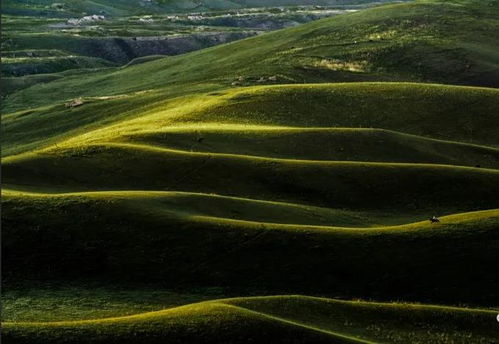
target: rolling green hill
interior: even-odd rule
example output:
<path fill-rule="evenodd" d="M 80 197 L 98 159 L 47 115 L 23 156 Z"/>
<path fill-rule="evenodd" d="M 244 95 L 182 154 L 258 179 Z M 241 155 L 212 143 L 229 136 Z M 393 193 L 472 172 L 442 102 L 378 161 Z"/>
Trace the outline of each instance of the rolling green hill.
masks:
<path fill-rule="evenodd" d="M 108 98 L 87 98 L 83 106 L 70 109 L 61 104 L 3 115 L 2 125 L 4 129 L 3 155 L 11 155 L 56 144 L 60 147 L 67 146 L 78 146 L 94 142 L 139 143 L 157 147 L 218 153 L 244 153 L 263 157 L 296 158 L 303 160 L 335 160 L 440 163 L 469 166 L 496 167 L 497 130 L 494 125 L 499 110 L 498 91 L 494 89 L 415 84 L 387 83 L 333 84 L 240 88 L 180 97 L 166 102 L 155 92 Z M 263 145 L 253 145 L 248 136 L 256 143 L 259 137 L 275 137 Z M 334 138 L 327 150 L 321 143 Z M 219 140 L 231 137 L 231 142 L 227 144 Z"/>
<path fill-rule="evenodd" d="M 449 343 L 483 343 L 494 342 L 499 288 L 496 263 L 499 246 L 499 95 L 498 84 L 497 2 L 472 0 L 425 0 L 372 8 L 186 54 L 95 71 L 81 70 L 49 74 L 42 84 L 35 75 L 11 83 L 3 105 L 2 126 L 2 237 L 5 314 L 4 337 L 11 343 Z M 428 221 L 438 215 L 439 223 Z"/>
<path fill-rule="evenodd" d="M 39 280 L 71 281 L 75 279 L 127 283 L 143 281 L 167 288 L 177 286 L 188 288 L 222 286 L 235 293 L 261 292 L 268 294 L 292 293 L 325 294 L 351 298 L 366 297 L 391 300 L 412 300 L 443 303 L 459 303 L 488 305 L 497 303 L 494 256 L 497 248 L 497 209 L 442 217 L 442 224 L 432 225 L 414 210 L 407 212 L 391 209 L 349 210 L 276 202 L 194 193 L 162 192 L 112 192 L 57 194 L 26 194 L 6 191 L 4 197 L 4 275 L 6 281 Z M 423 221 L 396 226 L 417 219 Z M 427 218 L 433 213 L 427 210 Z"/>
<path fill-rule="evenodd" d="M 194 304 L 162 311 L 140 314 L 132 316 L 92 320 L 45 323 L 4 323 L 4 339 L 24 344 L 26 338 L 30 338 L 30 343 L 59 343 L 86 338 L 85 343 L 123 343 L 133 337 L 135 343 L 237 343 L 263 342 L 282 343 L 372 343 L 385 342 L 398 343 L 434 341 L 437 337 L 439 343 L 481 343 L 485 340 L 494 341 L 495 333 L 491 326 L 495 320 L 495 312 L 486 310 L 401 304 L 389 304 L 362 302 L 349 302 L 327 299 L 298 296 L 280 296 L 272 297 L 227 299 Z"/>

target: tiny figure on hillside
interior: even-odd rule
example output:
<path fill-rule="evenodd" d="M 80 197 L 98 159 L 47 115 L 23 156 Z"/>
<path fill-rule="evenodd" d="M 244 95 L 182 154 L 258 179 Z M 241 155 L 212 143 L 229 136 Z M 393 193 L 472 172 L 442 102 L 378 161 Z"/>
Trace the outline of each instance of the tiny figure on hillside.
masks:
<path fill-rule="evenodd" d="M 429 219 L 431 223 L 439 223 L 440 221 L 438 217 L 434 216 L 433 216 Z"/>

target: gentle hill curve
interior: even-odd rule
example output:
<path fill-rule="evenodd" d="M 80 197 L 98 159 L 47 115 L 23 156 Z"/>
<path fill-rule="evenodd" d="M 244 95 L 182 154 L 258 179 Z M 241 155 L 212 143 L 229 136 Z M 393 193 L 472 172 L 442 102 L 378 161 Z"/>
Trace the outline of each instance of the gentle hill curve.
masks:
<path fill-rule="evenodd" d="M 83 191 L 102 190 L 162 190 L 213 193 L 251 198 L 298 203 L 336 208 L 373 209 L 397 209 L 403 212 L 412 209 L 423 209 L 439 213 L 446 210 L 465 211 L 498 207 L 499 170 L 427 164 L 410 164 L 293 160 L 251 157 L 239 155 L 187 152 L 132 144 L 107 144 L 55 149 L 44 152 L 26 154 L 3 159 L 3 182 L 27 190 Z"/>
<path fill-rule="evenodd" d="M 4 338 L 20 343 L 59 343 L 69 339 L 73 342 L 84 343 L 165 343 L 252 343 L 360 343 L 369 344 L 385 342 L 398 343 L 433 340 L 437 335 L 442 343 L 481 343 L 484 339 L 493 340 L 495 333 L 488 324 L 495 320 L 495 312 L 490 310 L 459 308 L 406 304 L 394 304 L 344 301 L 300 296 L 275 296 L 216 300 L 155 312 L 117 318 L 47 323 L 5 323 L 4 328 Z"/>
<path fill-rule="evenodd" d="M 150 130 L 128 134 L 120 134 L 117 142 L 129 142 L 192 152 L 236 154 L 259 157 L 268 157 L 284 159 L 346 161 L 394 162 L 405 163 L 428 163 L 493 168 L 499 168 L 499 149 L 495 148 L 449 141 L 434 140 L 382 129 L 352 128 L 296 128 L 261 126 L 227 125 L 194 125 L 182 127 L 174 127 L 157 130 Z"/>
<path fill-rule="evenodd" d="M 499 91 L 494 89 L 403 83 L 352 83 L 342 84 L 259 86 L 218 92 L 196 94 L 158 103 L 160 96 L 156 93 L 107 98 L 84 99 L 85 105 L 70 110 L 62 104 L 4 115 L 2 123 L 4 133 L 3 142 L 3 155 L 10 155 L 74 139 L 70 144 L 79 145 L 91 142 L 120 140 L 120 136 L 167 131 L 179 126 L 189 126 L 200 131 L 215 125 L 222 129 L 221 124 L 239 124 L 249 126 L 259 125 L 261 129 L 290 129 L 294 127 L 313 128 L 345 128 L 384 129 L 432 138 L 499 147 L 495 123 L 499 109 Z M 410 138 L 399 136 L 397 145 L 405 145 Z M 425 145 L 425 150 L 433 150 Z M 485 162 L 477 164 L 488 166 Z M 439 155 L 448 154 L 435 152 Z"/>
<path fill-rule="evenodd" d="M 236 197 L 230 197 L 212 194 L 160 191 L 114 191 L 50 194 L 18 192 L 6 189 L 3 194 L 6 198 L 13 197 L 21 197 L 39 202 L 45 199 L 50 202 L 58 199 L 62 200 L 74 197 L 84 197 L 98 201 L 106 199 L 136 206 L 140 202 L 153 210 L 169 213 L 173 217 L 185 218 L 212 221 L 221 220 L 231 220 L 247 222 L 255 222 L 265 224 L 281 224 L 313 226 L 321 226 L 350 227 L 372 227 L 378 225 L 403 224 L 415 219 L 420 220 L 422 215 L 416 213 L 406 216 L 402 214 L 396 219 L 391 218 L 392 213 L 351 211 L 342 209 L 325 208 L 289 203 L 268 201 Z"/>
<path fill-rule="evenodd" d="M 496 298 L 495 259 L 499 239 L 497 210 L 460 214 L 441 218 L 441 223 L 433 225 L 428 221 L 393 227 L 369 228 L 348 228 L 259 222 L 265 220 L 277 220 L 275 211 L 295 212 L 289 216 L 301 216 L 294 206 L 254 203 L 210 196 L 214 209 L 218 204 L 227 206 L 225 214 L 216 213 L 206 205 L 195 206 L 197 195 L 180 194 L 178 198 L 159 193 L 102 193 L 58 195 L 5 194 L 3 202 L 3 231 L 4 275 L 6 280 L 50 280 L 67 281 L 77 279 L 130 282 L 144 280 L 151 284 L 198 286 L 221 285 L 240 292 L 254 289 L 271 293 L 317 293 L 355 297 L 372 297 L 391 300 L 398 299 L 439 302 L 463 302 L 493 304 L 499 302 Z M 233 210 L 246 214 L 233 217 Z M 312 213 L 320 210 L 309 208 Z"/>
<path fill-rule="evenodd" d="M 482 88 L 403 83 L 349 83 L 347 84 L 295 85 L 263 87 L 257 87 L 226 92 L 217 102 L 209 102 L 207 106 L 177 119 L 179 123 L 186 122 L 245 123 L 252 124 L 315 127 L 366 128 L 376 128 L 394 130 L 406 133 L 442 139 L 498 145 L 497 134 L 494 124 L 499 114 L 499 90 Z M 474 133 L 480 133 L 476 138 Z"/>

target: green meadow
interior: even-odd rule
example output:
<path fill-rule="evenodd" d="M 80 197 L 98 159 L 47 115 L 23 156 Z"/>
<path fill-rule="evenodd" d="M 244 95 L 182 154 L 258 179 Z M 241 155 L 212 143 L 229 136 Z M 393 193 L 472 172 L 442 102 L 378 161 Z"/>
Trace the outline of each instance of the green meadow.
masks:
<path fill-rule="evenodd" d="M 499 283 L 497 260 L 499 237 L 499 2 L 490 0 L 420 0 L 376 6 L 303 24 L 174 56 L 148 56 L 122 64 L 93 56 L 92 64 L 7 77 L 2 96 L 2 302 L 2 335 L 6 343 L 324 343 L 496 343 L 498 339 Z M 14 22 L 39 11 L 38 5 L 62 16 L 82 9 L 10 1 L 11 31 L 15 34 Z M 40 46 L 37 57 L 45 65 L 66 61 L 68 54 Z M 114 3 L 116 21 L 143 13 L 124 0 Z M 176 1 L 147 4 L 154 16 L 179 10 Z M 239 1 L 201 2 L 192 1 L 207 10 L 233 10 Z M 8 64 L 24 62 L 20 52 L 6 58 Z M 80 1 L 78 6 L 104 6 L 105 1 Z M 350 5 L 346 2 L 323 1 L 322 6 Z M 296 0 L 272 5 L 297 6 Z M 259 7 L 258 1 L 247 1 L 247 7 Z"/>

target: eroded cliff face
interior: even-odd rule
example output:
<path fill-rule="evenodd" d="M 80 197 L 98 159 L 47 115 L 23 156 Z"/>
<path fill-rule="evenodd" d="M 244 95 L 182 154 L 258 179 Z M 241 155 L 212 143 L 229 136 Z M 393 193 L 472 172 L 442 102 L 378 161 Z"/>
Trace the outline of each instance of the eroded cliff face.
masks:
<path fill-rule="evenodd" d="M 62 17 L 96 13 L 114 16 L 125 16 L 147 14 L 184 13 L 202 11 L 220 11 L 238 9 L 292 6 L 360 6 L 372 3 L 381 3 L 407 1 L 413 0 L 288 0 L 119 0 L 70 1 L 52 0 L 42 0 L 27 2 L 23 0 L 3 0 L 2 5 L 4 14 L 12 15 L 35 16 Z"/>
<path fill-rule="evenodd" d="M 35 50 L 30 56 L 24 56 L 3 65 L 1 73 L 5 76 L 21 76 L 31 74 L 55 73 L 70 69 L 81 68 L 99 68 L 126 64 L 136 58 L 147 56 L 160 55 L 171 56 L 185 53 L 204 48 L 237 40 L 256 35 L 259 31 L 246 31 L 244 32 L 228 32 L 204 33 L 181 36 L 167 37 L 163 36 L 102 38 L 75 38 L 71 48 L 71 53 L 76 55 L 64 56 L 38 57 Z"/>
<path fill-rule="evenodd" d="M 240 39 L 256 35 L 258 31 L 248 31 L 244 32 L 225 32 L 194 34 L 190 35 L 169 37 L 161 36 L 110 38 L 88 39 L 82 39 L 79 44 L 76 52 L 82 55 L 98 57 L 114 62 L 122 64 L 130 61 L 135 58 L 152 55 L 176 55 Z"/>

